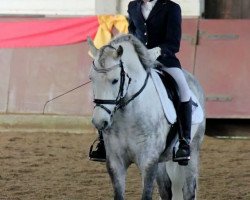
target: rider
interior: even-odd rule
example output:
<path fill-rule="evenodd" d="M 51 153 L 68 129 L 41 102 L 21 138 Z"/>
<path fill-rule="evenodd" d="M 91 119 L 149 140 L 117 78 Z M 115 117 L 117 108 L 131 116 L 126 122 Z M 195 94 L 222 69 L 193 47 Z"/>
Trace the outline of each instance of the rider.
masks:
<path fill-rule="evenodd" d="M 180 121 L 182 133 L 179 136 L 179 147 L 176 153 L 176 160 L 180 161 L 179 164 L 181 164 L 181 161 L 186 161 L 190 159 L 190 142 L 191 122 L 192 108 L 191 93 L 183 72 L 181 68 L 181 65 L 178 59 L 175 55 L 179 50 L 181 37 L 181 10 L 179 5 L 169 0 L 135 0 L 130 2 L 128 6 L 129 22 L 129 32 L 138 38 L 150 51 L 151 57 L 164 65 L 163 71 L 165 71 L 170 74 L 177 84 L 180 97 L 180 104 L 178 112 L 178 116 Z M 101 132 L 100 133 L 100 141 L 97 146 L 95 151 L 91 152 L 90 159 L 93 160 L 97 160 L 101 161 L 105 160 L 105 148 Z"/>

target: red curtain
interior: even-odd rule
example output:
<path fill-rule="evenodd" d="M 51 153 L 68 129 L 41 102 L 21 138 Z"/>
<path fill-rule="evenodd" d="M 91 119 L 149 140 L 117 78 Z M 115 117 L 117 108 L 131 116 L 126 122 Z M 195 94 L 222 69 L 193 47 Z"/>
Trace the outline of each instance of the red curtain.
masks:
<path fill-rule="evenodd" d="M 37 47 L 48 46 L 63 45 L 81 42 L 86 40 L 87 36 L 89 36 L 93 39 L 97 31 L 99 25 L 97 16 L 91 16 L 89 17 L 78 18 L 74 18 L 56 19 L 58 18 L 50 19 L 39 19 L 16 21 L 0 21 L 0 48 L 7 48 L 30 47 Z"/>

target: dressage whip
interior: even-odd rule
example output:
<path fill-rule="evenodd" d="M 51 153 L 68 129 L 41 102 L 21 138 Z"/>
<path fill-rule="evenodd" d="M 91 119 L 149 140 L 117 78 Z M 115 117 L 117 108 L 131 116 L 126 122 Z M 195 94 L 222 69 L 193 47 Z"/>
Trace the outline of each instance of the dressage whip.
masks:
<path fill-rule="evenodd" d="M 90 83 L 92 81 L 87 81 L 89 82 L 86 82 L 72 89 L 65 92 L 64 93 L 57 96 L 45 102 L 43 109 L 43 116 L 45 113 L 44 114 L 45 110 L 45 109 L 48 103 L 52 101 L 65 95 L 77 89 Z"/>

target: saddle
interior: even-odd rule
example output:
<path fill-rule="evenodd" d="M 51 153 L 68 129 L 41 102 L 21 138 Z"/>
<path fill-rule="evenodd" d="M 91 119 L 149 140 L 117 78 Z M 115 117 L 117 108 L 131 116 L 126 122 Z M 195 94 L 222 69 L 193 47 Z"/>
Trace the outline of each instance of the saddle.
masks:
<path fill-rule="evenodd" d="M 180 133 L 181 132 L 180 127 L 181 129 L 180 120 L 179 121 L 178 118 L 180 102 L 180 97 L 177 84 L 170 74 L 162 70 L 156 69 L 152 69 L 151 72 L 151 76 L 159 96 L 161 100 L 162 105 L 167 121 L 171 124 L 171 128 L 166 141 L 166 148 L 165 150 L 172 146 L 173 148 L 173 159 L 175 156 L 175 150 L 179 144 L 178 139 L 178 133 Z M 193 103 L 192 116 L 192 124 L 197 124 L 202 122 L 204 115 L 203 111 L 195 95 L 191 91 L 191 98 Z M 191 134 L 191 140 L 195 136 Z"/>
<path fill-rule="evenodd" d="M 157 72 L 163 84 L 168 95 L 168 97 L 172 102 L 176 111 L 177 119 L 178 117 L 178 113 L 180 102 L 180 97 L 177 84 L 175 80 L 173 79 L 171 75 L 164 71 L 160 70 L 161 71 Z M 166 143 L 166 148 L 168 148 L 171 144 L 172 142 L 176 143 L 178 140 L 177 133 L 180 132 L 181 125 L 179 120 L 176 120 L 176 121 L 172 126 L 168 135 Z M 173 141 L 174 140 L 176 141 Z"/>
<path fill-rule="evenodd" d="M 177 120 L 177 116 L 179 108 L 180 102 L 179 94 L 177 85 L 175 81 L 167 72 L 153 68 L 150 73 L 154 84 L 160 99 L 166 119 L 171 124 L 175 124 Z M 204 117 L 204 114 L 201 106 L 197 98 L 193 92 L 191 90 L 191 98 L 193 102 L 192 113 L 192 124 L 198 124 L 202 122 Z"/>
<path fill-rule="evenodd" d="M 175 110 L 178 110 L 180 102 L 180 98 L 177 84 L 175 80 L 173 79 L 171 75 L 164 71 L 159 71 L 158 74 L 161 79 L 162 82 L 164 86 L 169 98 L 173 103 Z M 178 116 L 178 113 L 177 114 Z"/>

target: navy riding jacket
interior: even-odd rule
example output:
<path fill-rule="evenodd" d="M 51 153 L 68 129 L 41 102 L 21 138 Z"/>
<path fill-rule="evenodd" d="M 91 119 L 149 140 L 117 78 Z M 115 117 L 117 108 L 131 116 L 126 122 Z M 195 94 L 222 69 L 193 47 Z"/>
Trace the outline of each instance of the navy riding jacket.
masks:
<path fill-rule="evenodd" d="M 180 63 L 178 59 L 175 55 L 179 50 L 180 46 L 181 36 L 181 20 L 182 22 L 181 14 L 181 10 L 179 5 L 169 0 L 158 0 L 149 15 L 147 19 L 145 20 L 141 11 L 142 0 L 135 0 L 130 2 L 128 6 L 129 22 L 129 32 L 135 36 L 149 49 L 160 46 L 161 50 L 161 56 L 159 56 L 157 60 L 167 67 L 181 67 Z"/>

